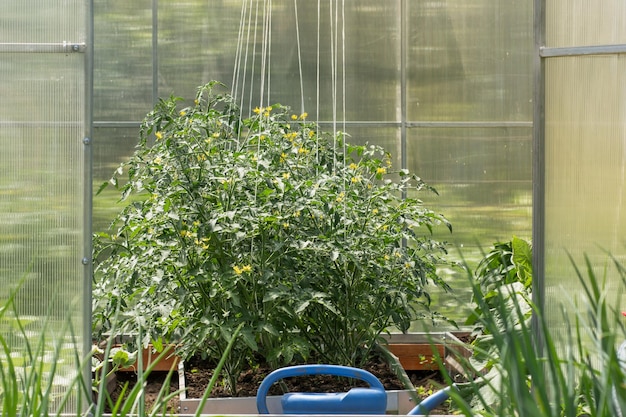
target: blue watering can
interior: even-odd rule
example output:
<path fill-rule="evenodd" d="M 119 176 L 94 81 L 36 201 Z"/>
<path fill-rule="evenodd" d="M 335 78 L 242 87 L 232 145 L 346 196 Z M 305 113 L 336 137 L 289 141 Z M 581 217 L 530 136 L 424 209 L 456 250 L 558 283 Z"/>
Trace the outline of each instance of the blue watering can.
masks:
<path fill-rule="evenodd" d="M 340 414 L 344 415 L 359 414 L 385 415 L 387 405 L 387 395 L 381 382 L 371 373 L 361 369 L 336 365 L 299 365 L 279 369 L 272 372 L 263 380 L 258 390 L 256 401 L 258 412 L 262 414 L 270 414 L 267 405 L 267 395 L 271 386 L 281 379 L 291 377 L 313 375 L 332 375 L 362 380 L 368 384 L 370 388 L 353 388 L 346 392 L 338 393 L 288 393 L 283 395 L 281 399 L 283 414 L 297 415 L 306 414 Z M 410 411 L 407 415 L 417 415 L 426 414 L 449 398 L 449 393 L 453 386 L 435 393 L 424 400 Z"/>

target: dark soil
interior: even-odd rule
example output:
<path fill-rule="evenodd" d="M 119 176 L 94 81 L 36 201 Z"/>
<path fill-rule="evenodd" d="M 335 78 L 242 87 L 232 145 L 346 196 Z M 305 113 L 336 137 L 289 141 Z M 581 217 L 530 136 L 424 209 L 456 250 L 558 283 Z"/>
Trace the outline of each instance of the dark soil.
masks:
<path fill-rule="evenodd" d="M 275 384 L 270 391 L 270 395 L 282 395 L 286 386 L 288 392 L 341 392 L 346 391 L 355 386 L 359 386 L 359 382 L 351 379 L 323 376 L 284 378 L 285 385 Z M 188 398 L 201 398 L 206 387 L 212 375 L 212 370 L 202 362 L 197 360 L 191 360 L 186 363 L 186 371 L 185 380 Z M 424 398 L 436 391 L 444 384 L 442 376 L 436 371 L 412 371 L 407 373 L 421 398 Z M 248 370 L 242 373 L 237 382 L 237 396 L 255 396 L 258 388 L 265 376 L 272 370 L 266 366 L 261 366 L 253 370 Z M 386 363 L 380 360 L 372 360 L 363 368 L 375 375 L 383 384 L 387 390 L 395 390 L 406 389 L 402 383 Z M 151 409 L 159 394 L 167 375 L 167 372 L 155 372 L 149 378 L 145 389 L 146 399 L 146 409 Z M 136 382 L 136 375 L 132 372 L 122 372 L 118 374 L 118 387 L 112 395 L 113 402 L 118 399 L 124 385 L 128 383 L 128 391 Z M 232 395 L 225 391 L 223 384 L 217 383 L 210 397 L 227 397 Z M 168 402 L 167 412 L 177 413 L 179 409 L 177 395 Z M 169 392 L 175 392 L 178 388 L 178 376 L 175 372 L 171 378 Z M 431 414 L 448 414 L 449 408 L 445 405 L 437 409 Z"/>
<path fill-rule="evenodd" d="M 341 392 L 346 391 L 353 387 L 361 386 L 368 387 L 362 381 L 346 378 L 341 378 L 323 375 L 316 375 L 312 376 L 287 378 L 282 380 L 285 384 L 274 384 L 270 390 L 268 395 L 281 395 L 286 392 Z M 237 392 L 234 396 L 222 386 L 216 386 L 213 390 L 211 397 L 228 397 L 232 396 L 243 397 L 256 396 L 257 390 L 263 380 L 272 370 L 269 366 L 265 365 L 244 371 L 240 376 L 237 383 Z M 213 373 L 213 369 L 200 360 L 193 359 L 185 363 L 186 369 L 185 379 L 187 388 L 187 397 L 192 398 L 200 398 L 203 394 L 205 388 Z M 387 390 L 395 390 L 404 389 L 403 384 L 385 362 L 378 357 L 369 361 L 363 368 L 370 372 L 380 380 Z"/>

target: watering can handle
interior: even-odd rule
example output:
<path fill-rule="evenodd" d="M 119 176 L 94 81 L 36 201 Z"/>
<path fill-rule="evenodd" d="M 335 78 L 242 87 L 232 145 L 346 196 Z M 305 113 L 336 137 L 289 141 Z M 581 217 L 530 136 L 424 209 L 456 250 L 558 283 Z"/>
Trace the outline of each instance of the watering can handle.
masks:
<path fill-rule="evenodd" d="M 261 414 L 269 414 L 266 398 L 270 388 L 275 382 L 283 378 L 300 376 L 315 375 L 331 375 L 352 378 L 361 380 L 367 383 L 373 389 L 384 391 L 384 387 L 380 381 L 371 373 L 362 369 L 338 365 L 297 365 L 278 369 L 270 373 L 262 382 L 258 390 L 256 400 L 258 412 Z"/>

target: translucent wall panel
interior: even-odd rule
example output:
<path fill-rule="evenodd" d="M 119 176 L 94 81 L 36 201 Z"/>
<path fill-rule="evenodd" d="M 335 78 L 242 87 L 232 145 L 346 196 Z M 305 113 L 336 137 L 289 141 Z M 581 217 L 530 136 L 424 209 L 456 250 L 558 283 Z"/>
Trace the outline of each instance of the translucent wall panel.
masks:
<path fill-rule="evenodd" d="M 337 130 L 345 131 L 349 136 L 345 138 L 349 144 L 362 145 L 375 144 L 381 146 L 387 152 L 389 152 L 393 169 L 401 169 L 401 163 L 402 148 L 401 143 L 401 132 L 400 128 L 388 127 L 375 127 L 357 126 L 349 125 L 345 126 L 339 125 Z M 332 131 L 332 126 L 328 125 L 322 125 L 322 129 L 326 131 Z"/>
<path fill-rule="evenodd" d="M 93 137 L 94 141 L 93 170 L 94 189 L 98 190 L 103 183 L 110 180 L 115 170 L 132 155 L 138 142 L 139 133 L 139 126 L 126 128 L 95 128 Z M 93 198 L 93 231 L 98 232 L 105 231 L 113 219 L 126 203 L 119 202 L 120 193 L 110 185 Z"/>
<path fill-rule="evenodd" d="M 551 58 L 546 61 L 545 164 L 545 283 L 547 313 L 554 321 L 559 322 L 560 312 L 555 310 L 560 302 L 564 301 L 564 291 L 575 300 L 581 295 L 566 252 L 571 254 L 580 266 L 586 253 L 597 268 L 598 275 L 603 276 L 608 251 L 624 262 L 626 254 L 624 237 L 626 233 L 626 85 L 626 58 L 622 55 L 609 56 L 586 56 Z M 608 280 L 615 290 L 620 282 L 619 277 L 609 267 Z M 615 307 L 623 310 L 625 302 Z"/>
<path fill-rule="evenodd" d="M 225 0 L 212 2 L 193 0 L 185 3 L 184 7 L 175 2 L 159 2 L 158 16 L 159 20 L 158 35 L 158 49 L 159 95 L 165 97 L 171 94 L 186 98 L 194 98 L 197 86 L 212 80 L 217 80 L 231 86 L 237 46 L 242 5 L 249 3 L 235 0 Z M 256 35 L 261 38 L 261 32 Z"/>
<path fill-rule="evenodd" d="M 152 108 L 153 92 L 152 14 L 152 0 L 116 1 L 94 0 L 95 18 L 94 93 L 97 98 L 94 102 L 94 119 L 102 121 L 127 121 L 140 120 Z"/>
<path fill-rule="evenodd" d="M 453 234 L 443 227 L 435 231 L 436 238 L 450 243 L 451 257 L 458 257 L 461 250 L 464 260 L 475 266 L 492 243 L 510 240 L 513 235 L 528 240 L 532 235 L 532 190 L 531 157 L 532 135 L 531 128 L 413 128 L 408 130 L 407 141 L 408 168 L 437 189 L 439 195 L 422 193 L 418 196 L 429 207 L 445 215 L 452 224 Z M 465 318 L 470 314 L 471 290 L 467 284 L 467 276 L 455 271 L 446 271 L 445 276 L 455 291 L 453 295 L 439 294 L 446 301 L 440 304 L 442 311 L 454 317 Z"/>
<path fill-rule="evenodd" d="M 53 43 L 66 41 L 79 43 L 85 41 L 85 0 L 53 0 L 49 1 L 31 0 L 1 0 L 0 5 L 0 43 Z"/>
<path fill-rule="evenodd" d="M 18 314 L 25 319 L 27 331 L 33 335 L 33 344 L 40 333 L 44 332 L 52 350 L 59 337 L 68 337 L 57 372 L 61 377 L 72 378 L 79 372 L 75 360 L 76 350 L 82 357 L 83 303 L 85 270 L 81 260 L 85 255 L 84 240 L 84 190 L 85 170 L 83 145 L 82 141 L 85 130 L 83 57 L 79 54 L 0 54 L 0 91 L 4 92 L 0 106 L 0 177 L 0 300 L 6 300 L 10 290 L 20 287 L 15 306 Z M 64 335 L 60 330 L 70 319 L 78 345 L 73 348 L 69 333 Z M 12 337 L 12 329 L 5 327 L 0 329 L 5 337 Z M 14 338 L 15 344 L 12 348 L 17 354 L 24 346 Z M 58 391 L 63 392 L 68 388 L 60 384 Z"/>
<path fill-rule="evenodd" d="M 443 237 L 461 247 L 470 247 L 479 244 L 487 246 L 497 241 L 507 240 L 514 235 L 529 239 L 531 235 L 532 190 L 531 157 L 532 135 L 531 128 L 421 128 L 408 130 L 407 153 L 412 156 L 407 167 L 439 190 L 440 196 L 428 199 L 429 203 L 436 205 L 453 223 L 454 233 Z"/>
<path fill-rule="evenodd" d="M 532 119 L 532 2 L 495 2 L 486 0 L 474 1 L 455 0 L 443 2 L 408 1 L 408 69 L 407 111 L 410 120 L 454 121 L 459 120 L 488 121 L 528 121 Z"/>
<path fill-rule="evenodd" d="M 621 0 L 603 0 L 598 2 L 585 0 L 569 0 L 565 1 L 546 1 L 546 47 L 564 47 L 579 46 L 602 45 L 626 43 L 626 3 Z"/>
<path fill-rule="evenodd" d="M 88 174 L 83 140 L 88 130 L 86 83 L 87 2 L 83 0 L 51 0 L 46 2 L 27 0 L 3 0 L 0 4 L 0 94 L 0 213 L 0 306 L 5 307 L 10 292 L 17 291 L 14 303 L 0 322 L 0 332 L 10 349 L 19 373 L 28 363 L 29 351 L 16 323 L 18 315 L 32 347 L 37 345 L 42 335 L 45 342 L 44 350 L 34 355 L 35 366 L 41 366 L 42 383 L 47 383 L 48 371 L 56 366 L 50 407 L 55 409 L 59 401 L 68 390 L 68 383 L 82 374 L 76 358 L 83 357 L 87 346 L 91 344 L 90 336 L 83 334 L 90 324 L 89 312 L 85 312 L 85 279 L 90 275 L 82 259 L 89 256 L 89 227 L 86 218 L 88 202 L 85 198 Z M 64 410 L 70 412 L 77 407 L 75 394 Z"/>
<path fill-rule="evenodd" d="M 159 2 L 159 95 L 172 94 L 189 97 L 194 94 L 196 85 L 215 79 L 233 86 L 233 72 L 237 66 L 239 91 L 245 91 L 246 101 L 241 108 L 249 109 L 248 96 L 253 92 L 253 108 L 260 101 L 261 74 L 266 73 L 264 102 L 269 103 L 283 103 L 300 112 L 304 101 L 304 110 L 317 117 L 317 102 L 320 101 L 319 120 L 333 119 L 333 102 L 338 105 L 336 116 L 343 119 L 344 83 L 345 76 L 346 120 L 393 120 L 399 117 L 400 83 L 400 1 L 365 0 L 357 2 L 346 2 L 344 9 L 340 7 L 341 2 L 322 1 L 318 10 L 318 3 L 305 0 L 273 0 L 271 14 L 264 11 L 263 2 L 231 0 L 218 2 L 189 1 L 184 8 L 173 2 Z M 244 28 L 240 33 L 240 23 L 243 18 Z M 302 85 L 300 75 L 302 69 Z"/>

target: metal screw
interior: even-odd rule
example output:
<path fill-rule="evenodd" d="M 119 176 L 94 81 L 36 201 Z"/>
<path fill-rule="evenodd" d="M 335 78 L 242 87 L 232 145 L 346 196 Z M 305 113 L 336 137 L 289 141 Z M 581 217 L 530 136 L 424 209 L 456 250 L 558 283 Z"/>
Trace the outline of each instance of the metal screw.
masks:
<path fill-rule="evenodd" d="M 91 143 L 91 139 L 87 137 L 86 137 L 84 138 L 83 139 L 83 144 L 88 145 Z"/>
<path fill-rule="evenodd" d="M 89 259 L 85 257 L 81 259 L 83 260 L 81 261 L 83 265 L 88 265 L 89 261 Z"/>
<path fill-rule="evenodd" d="M 81 47 L 77 44 L 73 44 L 75 45 L 72 45 L 72 49 L 74 52 L 78 52 L 80 48 Z"/>

